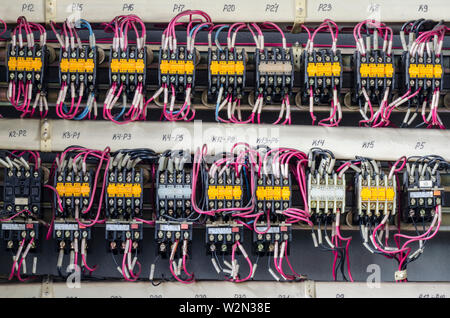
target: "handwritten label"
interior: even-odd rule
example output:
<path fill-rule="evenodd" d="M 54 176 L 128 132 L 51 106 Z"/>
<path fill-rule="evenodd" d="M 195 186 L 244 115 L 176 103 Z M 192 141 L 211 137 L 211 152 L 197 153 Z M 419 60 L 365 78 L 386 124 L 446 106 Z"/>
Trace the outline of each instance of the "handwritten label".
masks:
<path fill-rule="evenodd" d="M 30 3 L 23 3 L 21 9 L 22 12 L 35 12 L 34 4 Z"/>
<path fill-rule="evenodd" d="M 314 139 L 313 141 L 312 139 L 312 144 L 310 144 L 314 147 L 319 147 L 324 146 L 325 142 L 325 140 L 323 139 Z"/>
<path fill-rule="evenodd" d="M 179 142 L 183 141 L 184 137 L 184 135 L 182 134 L 163 134 L 161 140 L 165 142 Z"/>
<path fill-rule="evenodd" d="M 318 7 L 317 11 L 322 12 L 328 12 L 332 10 L 332 6 L 331 3 L 320 3 Z"/>
<path fill-rule="evenodd" d="M 273 3 L 270 3 L 266 4 L 265 11 L 267 13 L 277 13 L 279 8 L 279 3 L 275 3 L 277 2 Z"/>
<path fill-rule="evenodd" d="M 77 140 L 80 138 L 81 134 L 79 131 L 64 131 L 62 134 L 62 139 Z"/>
<path fill-rule="evenodd" d="M 27 130 L 25 129 L 19 129 L 15 130 L 9 130 L 8 135 L 9 138 L 18 138 L 27 137 Z"/>
<path fill-rule="evenodd" d="M 130 133 L 116 133 L 112 135 L 112 140 L 115 141 L 127 141 L 132 140 L 132 134 Z"/>

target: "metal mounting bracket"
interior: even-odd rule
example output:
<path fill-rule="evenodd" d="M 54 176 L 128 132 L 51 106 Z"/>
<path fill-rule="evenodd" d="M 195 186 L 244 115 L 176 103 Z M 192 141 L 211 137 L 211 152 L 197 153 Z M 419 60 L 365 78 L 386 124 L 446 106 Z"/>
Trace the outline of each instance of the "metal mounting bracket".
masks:
<path fill-rule="evenodd" d="M 301 26 L 305 21 L 306 15 L 306 0 L 295 0 L 294 24 L 293 25 L 291 32 L 294 33 L 299 33 L 301 29 L 300 30 Z"/>
<path fill-rule="evenodd" d="M 42 152 L 49 152 L 52 150 L 51 147 L 51 127 L 50 122 L 45 119 L 41 121 L 41 147 L 40 147 Z"/>

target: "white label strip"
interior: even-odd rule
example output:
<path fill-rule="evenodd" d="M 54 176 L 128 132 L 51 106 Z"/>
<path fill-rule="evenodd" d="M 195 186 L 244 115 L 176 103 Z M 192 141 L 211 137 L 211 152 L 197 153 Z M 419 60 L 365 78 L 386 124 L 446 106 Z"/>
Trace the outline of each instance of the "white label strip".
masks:
<path fill-rule="evenodd" d="M 393 128 L 337 127 L 256 125 L 239 125 L 212 123 L 204 123 L 198 120 L 192 123 L 152 122 L 136 122 L 131 125 L 117 125 L 111 122 L 101 121 L 51 121 L 52 130 L 51 147 L 53 151 L 62 151 L 67 147 L 73 144 L 74 140 L 65 138 L 64 133 L 68 131 L 82 131 L 81 135 L 75 142 L 79 145 L 89 148 L 98 149 L 109 145 L 112 151 L 129 147 L 131 142 L 135 148 L 145 147 L 151 148 L 158 152 L 163 152 L 169 149 L 188 149 L 194 151 L 206 142 L 209 153 L 221 153 L 230 149 L 236 142 L 246 142 L 253 146 L 264 145 L 272 147 L 291 147 L 306 152 L 313 147 L 319 147 L 331 150 L 338 159 L 353 159 L 356 155 L 368 157 L 378 160 L 396 160 L 402 156 L 425 155 L 432 153 L 440 155 L 450 161 L 450 147 L 441 147 L 450 141 L 450 130 L 397 129 Z"/>
<path fill-rule="evenodd" d="M 432 198 L 433 196 L 433 192 L 431 191 L 411 191 L 410 194 L 410 198 Z"/>
<path fill-rule="evenodd" d="M 74 16 L 82 18 L 92 22 L 104 22 L 111 21 L 115 16 L 127 14 L 135 14 L 142 18 L 145 22 L 156 22 L 167 23 L 175 16 L 181 12 L 187 10 L 202 10 L 208 13 L 214 22 L 238 22 L 247 21 L 251 18 L 252 22 L 274 21 L 273 22 L 294 21 L 294 0 L 248 0 L 244 1 L 228 0 L 171 0 L 159 1 L 137 0 L 124 1 L 122 0 L 79 0 L 75 1 L 69 0 L 58 0 L 56 11 L 56 22 L 62 22 L 69 16 Z"/>
<path fill-rule="evenodd" d="M 3 231 L 4 230 L 25 230 L 25 224 L 11 223 L 2 223 L 1 227 Z"/>
<path fill-rule="evenodd" d="M 0 124 L 1 128 L 0 133 L 0 143 L 1 149 L 11 149 L 11 145 L 14 145 L 13 149 L 20 150 L 39 150 L 40 146 L 40 124 L 39 120 L 21 119 L 0 119 Z M 7 16 L 2 16 L 0 12 L 0 19 Z"/>
<path fill-rule="evenodd" d="M 248 0 L 244 1 L 228 0 L 167 0 L 163 1 L 133 0 L 128 1 L 118 0 L 54 0 L 50 1 L 38 0 L 19 0 L 10 2 L 0 8 L 0 17 L 8 23 L 15 23 L 17 18 L 23 14 L 31 22 L 45 22 L 46 15 L 55 10 L 55 22 L 63 22 L 67 17 L 82 18 L 92 22 L 104 22 L 111 21 L 115 16 L 127 14 L 137 14 L 146 22 L 155 22 L 166 23 L 173 17 L 184 10 L 193 9 L 205 10 L 211 17 L 214 22 L 258 22 L 267 21 L 293 23 L 295 19 L 296 0 Z M 374 19 L 386 22 L 403 22 L 420 18 L 438 20 L 447 20 L 448 0 L 411 0 L 405 1 L 377 0 L 306 0 L 306 22 L 320 22 L 327 18 L 332 19 L 337 22 L 357 22 L 367 19 Z"/>
<path fill-rule="evenodd" d="M 402 1 L 380 0 L 355 0 L 351 1 L 333 0 L 307 0 L 306 5 L 306 22 L 313 22 L 322 21 L 328 18 L 338 22 L 353 22 L 362 21 L 366 19 L 373 19 L 384 22 L 406 22 L 406 20 L 415 20 L 420 18 L 438 20 L 447 19 L 448 6 L 449 4 L 448 0 L 414 0 Z"/>
<path fill-rule="evenodd" d="M 66 230 L 73 231 L 78 230 L 78 224 L 74 223 L 55 223 L 54 225 L 54 229 L 57 230 L 61 230 L 65 231 Z"/>
<path fill-rule="evenodd" d="M 232 229 L 229 227 L 207 227 L 207 230 L 208 234 L 215 234 L 213 235 L 222 234 L 230 234 L 232 233 Z"/>
<path fill-rule="evenodd" d="M 280 228 L 278 227 L 270 227 L 267 231 L 267 227 L 258 226 L 256 227 L 259 232 L 274 233 L 280 233 Z"/>
<path fill-rule="evenodd" d="M 29 199 L 25 197 L 16 197 L 14 201 L 15 203 L 15 205 L 28 205 Z"/>
<path fill-rule="evenodd" d="M 337 200 L 337 201 L 342 200 L 344 200 L 345 196 L 345 187 L 343 186 L 327 185 L 329 186 L 323 185 L 318 186 L 314 185 L 311 185 L 311 188 L 309 193 L 311 200 L 332 201 Z"/>
<path fill-rule="evenodd" d="M 25 16 L 29 22 L 45 22 L 45 0 L 18 0 L 10 1 L 2 0 L 3 5 L 0 8 L 0 19 L 4 20 L 7 23 L 11 23 L 16 24 L 18 16 Z"/>
<path fill-rule="evenodd" d="M 160 230 L 165 231 L 180 231 L 180 225 L 166 224 L 161 224 L 160 226 Z"/>
<path fill-rule="evenodd" d="M 423 180 L 419 181 L 419 186 L 422 188 L 431 188 L 433 186 L 433 182 L 430 180 Z"/>
<path fill-rule="evenodd" d="M 106 231 L 126 231 L 130 230 L 130 225 L 128 224 L 106 224 Z"/>

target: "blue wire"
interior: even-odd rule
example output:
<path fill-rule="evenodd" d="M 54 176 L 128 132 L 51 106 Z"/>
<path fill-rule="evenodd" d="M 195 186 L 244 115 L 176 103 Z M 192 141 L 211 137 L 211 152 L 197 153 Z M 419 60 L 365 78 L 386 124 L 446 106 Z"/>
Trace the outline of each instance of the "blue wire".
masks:
<path fill-rule="evenodd" d="M 114 117 L 114 120 L 118 121 L 119 119 L 124 113 L 126 109 L 125 105 L 124 103 L 121 111 L 118 115 L 115 116 L 117 117 Z"/>
<path fill-rule="evenodd" d="M 225 25 L 219 28 L 218 29 L 215 34 L 215 41 L 217 46 L 220 52 L 221 51 L 223 50 L 218 41 L 218 37 L 221 31 L 225 28 L 229 28 L 229 26 L 227 25 Z"/>
<path fill-rule="evenodd" d="M 218 117 L 219 115 L 219 108 L 221 100 L 220 102 L 219 97 L 217 100 L 215 114 L 215 118 L 218 123 L 219 121 Z M 221 87 L 222 89 L 222 84 Z"/>
<path fill-rule="evenodd" d="M 199 31 L 202 29 L 206 27 L 209 27 L 209 25 L 204 25 L 198 24 L 200 25 L 195 25 L 197 26 L 193 27 L 190 33 L 190 37 L 192 37 L 193 33 L 195 30 L 196 29 L 200 27 Z"/>
<path fill-rule="evenodd" d="M 88 113 L 88 107 L 86 106 L 83 111 L 83 112 L 73 118 L 75 120 L 81 120 L 85 118 Z M 63 107 L 65 112 L 67 113 L 68 111 L 66 104 L 64 102 Z"/>
<path fill-rule="evenodd" d="M 83 111 L 83 112 L 78 115 L 79 116 L 74 117 L 75 120 L 81 120 L 85 118 L 89 113 L 89 109 L 86 104 L 86 106 Z M 96 94 L 92 93 L 93 96 Z"/>
<path fill-rule="evenodd" d="M 78 20 L 81 22 L 81 26 L 83 26 L 84 24 L 85 28 L 87 28 L 89 31 L 90 35 L 93 35 L 94 33 L 92 28 L 89 22 L 83 19 Z"/>
<path fill-rule="evenodd" d="M 250 191 L 248 182 L 248 178 L 246 173 L 246 169 L 247 168 L 243 167 L 244 176 L 246 184 L 247 192 L 247 196 L 250 197 Z"/>
<path fill-rule="evenodd" d="M 81 22 L 80 25 L 80 27 L 83 27 L 89 30 L 89 35 L 91 36 L 95 36 L 92 28 L 89 22 L 83 19 L 78 20 Z M 91 48 L 95 48 L 94 46 Z"/>

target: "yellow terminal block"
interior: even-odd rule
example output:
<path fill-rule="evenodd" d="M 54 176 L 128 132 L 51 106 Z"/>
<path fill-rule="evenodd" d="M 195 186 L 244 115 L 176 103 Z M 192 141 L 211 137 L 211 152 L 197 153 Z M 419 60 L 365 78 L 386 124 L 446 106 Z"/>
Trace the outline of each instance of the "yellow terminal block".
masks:
<path fill-rule="evenodd" d="M 208 196 L 209 200 L 214 200 L 216 199 L 218 194 L 217 187 L 215 186 L 209 186 L 208 189 Z"/>
<path fill-rule="evenodd" d="M 83 196 L 84 197 L 88 197 L 90 193 L 90 187 L 88 183 L 57 183 L 56 188 L 57 191 L 60 197 L 68 197 L 72 196 L 79 197 Z M 109 187 L 108 189 L 108 194 L 109 192 Z"/>
<path fill-rule="evenodd" d="M 328 62 L 324 63 L 309 63 L 307 68 L 307 72 L 309 77 L 324 76 L 340 76 L 341 70 L 341 66 L 339 62 Z"/>
<path fill-rule="evenodd" d="M 217 186 L 217 199 L 219 200 L 223 200 L 224 198 L 224 193 L 225 187 L 223 186 Z"/>
<path fill-rule="evenodd" d="M 117 189 L 116 184 L 109 184 L 107 188 L 107 192 L 109 197 L 115 197 L 117 193 Z"/>
<path fill-rule="evenodd" d="M 369 65 L 366 63 L 362 63 L 360 67 L 360 75 L 362 78 L 369 77 L 370 71 Z"/>
<path fill-rule="evenodd" d="M 142 59 L 112 59 L 111 62 L 110 66 L 112 74 L 113 73 L 124 73 L 139 74 L 143 74 L 144 72 L 145 67 L 144 60 Z"/>
<path fill-rule="evenodd" d="M 443 71 L 442 70 L 442 66 L 439 64 L 434 65 L 430 64 L 410 64 L 408 71 L 410 78 L 434 78 L 438 79 L 442 78 Z"/>
<path fill-rule="evenodd" d="M 73 183 L 72 188 L 72 195 L 77 197 L 81 196 L 81 183 Z"/>
<path fill-rule="evenodd" d="M 66 188 L 64 184 L 62 183 L 57 183 L 56 188 L 57 191 L 60 197 L 64 197 L 66 192 Z"/>
<path fill-rule="evenodd" d="M 163 74 L 183 74 L 192 75 L 194 71 L 194 66 L 193 61 L 186 61 L 182 60 L 178 61 L 174 60 L 167 61 L 169 60 L 162 60 L 160 64 L 160 73 Z"/>
<path fill-rule="evenodd" d="M 131 197 L 132 195 L 132 184 L 128 183 L 122 184 L 123 187 L 122 188 L 122 196 L 127 197 Z"/>
<path fill-rule="evenodd" d="M 289 200 L 291 195 L 291 192 L 289 187 L 283 187 L 277 186 L 273 187 L 267 186 L 259 186 L 256 191 L 257 200 L 273 200 L 277 201 L 282 200 Z"/>
<path fill-rule="evenodd" d="M 8 67 L 9 71 L 38 71 L 40 72 L 42 68 L 42 60 L 39 58 L 27 57 L 25 58 L 21 57 L 15 58 L 17 57 L 10 57 L 8 61 Z"/>
<path fill-rule="evenodd" d="M 107 192 L 109 197 L 140 197 L 142 192 L 142 188 L 140 184 L 122 183 L 111 183 L 108 185 Z"/>
<path fill-rule="evenodd" d="M 367 201 L 369 200 L 371 196 L 371 192 L 369 188 L 367 187 L 362 187 L 362 188 L 360 192 L 360 196 L 362 201 Z"/>
<path fill-rule="evenodd" d="M 390 187 L 386 188 L 386 200 L 389 201 L 393 201 L 395 196 L 395 192 L 393 187 Z"/>
<path fill-rule="evenodd" d="M 83 183 L 81 186 L 81 195 L 84 197 L 88 197 L 90 193 L 90 188 L 89 183 Z"/>
<path fill-rule="evenodd" d="M 208 187 L 208 199 L 211 200 L 224 200 L 222 199 L 231 200 L 240 200 L 242 196 L 242 188 L 239 186 L 216 186 L 212 185 Z"/>
<path fill-rule="evenodd" d="M 378 189 L 378 201 L 385 201 L 386 199 L 386 188 L 384 188 L 382 187 Z"/>
<path fill-rule="evenodd" d="M 273 200 L 277 201 L 281 200 L 281 187 L 277 187 L 279 186 L 273 188 L 273 190 L 272 195 L 273 193 Z"/>
<path fill-rule="evenodd" d="M 442 78 L 443 70 L 442 71 L 442 66 L 439 64 L 435 65 L 434 66 L 434 70 L 433 75 L 434 73 L 434 78 Z"/>
<path fill-rule="evenodd" d="M 242 188 L 239 186 L 234 186 L 233 191 L 233 196 L 234 200 L 240 200 L 242 197 Z"/>
<path fill-rule="evenodd" d="M 226 200 L 232 200 L 233 196 L 233 187 L 231 186 L 225 186 L 224 192 L 224 196 Z"/>
<path fill-rule="evenodd" d="M 331 71 L 334 77 L 335 76 L 340 76 L 341 70 L 341 66 L 339 62 L 334 62 L 331 67 Z"/>
<path fill-rule="evenodd" d="M 366 187 L 362 187 L 361 191 L 360 192 L 361 201 L 393 201 L 395 196 L 395 192 L 393 188 L 394 187 L 374 187 L 370 188 Z"/>
<path fill-rule="evenodd" d="M 378 197 L 378 189 L 376 188 L 370 188 L 370 194 L 371 192 L 370 199 L 372 201 L 377 201 Z"/>
<path fill-rule="evenodd" d="M 362 63 L 360 67 L 360 75 L 363 79 L 365 77 L 374 78 L 392 78 L 394 70 L 392 64 L 388 64 Z"/>
<path fill-rule="evenodd" d="M 265 187 L 261 186 L 262 187 L 257 187 L 256 193 L 257 199 L 258 200 L 265 200 L 266 196 L 266 191 Z"/>
<path fill-rule="evenodd" d="M 142 192 L 142 189 L 141 184 L 140 184 L 136 183 L 138 184 L 133 184 L 132 187 L 132 196 L 135 197 L 140 197 Z"/>
<path fill-rule="evenodd" d="M 288 187 L 283 187 L 281 191 L 281 194 L 282 200 L 286 201 L 290 200 L 291 194 L 290 188 Z"/>
<path fill-rule="evenodd" d="M 385 77 L 387 77 L 392 78 L 393 76 L 394 71 L 393 66 L 392 64 L 384 64 L 384 73 Z"/>
<path fill-rule="evenodd" d="M 74 73 L 93 73 L 95 66 L 93 59 L 72 59 L 62 58 L 60 64 L 60 68 L 63 73 L 69 72 Z"/>
<path fill-rule="evenodd" d="M 212 61 L 210 65 L 210 70 L 212 75 L 243 75 L 244 71 L 244 66 L 243 61 Z"/>

